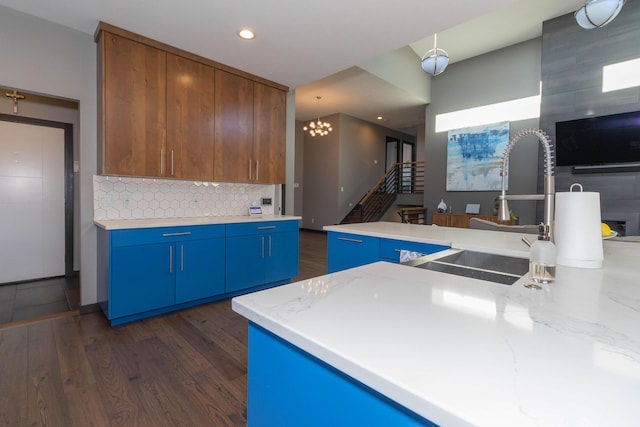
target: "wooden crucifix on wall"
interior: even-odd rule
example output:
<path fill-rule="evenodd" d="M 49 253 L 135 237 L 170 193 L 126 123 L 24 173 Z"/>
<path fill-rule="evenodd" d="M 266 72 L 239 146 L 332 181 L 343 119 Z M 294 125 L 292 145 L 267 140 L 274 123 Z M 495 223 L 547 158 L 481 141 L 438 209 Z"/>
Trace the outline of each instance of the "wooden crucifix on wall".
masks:
<path fill-rule="evenodd" d="M 25 98 L 25 96 L 21 94 L 19 94 L 14 88 L 13 92 L 8 92 L 4 95 L 6 96 L 13 99 L 13 110 L 14 114 L 18 114 L 18 100 L 21 100 Z"/>

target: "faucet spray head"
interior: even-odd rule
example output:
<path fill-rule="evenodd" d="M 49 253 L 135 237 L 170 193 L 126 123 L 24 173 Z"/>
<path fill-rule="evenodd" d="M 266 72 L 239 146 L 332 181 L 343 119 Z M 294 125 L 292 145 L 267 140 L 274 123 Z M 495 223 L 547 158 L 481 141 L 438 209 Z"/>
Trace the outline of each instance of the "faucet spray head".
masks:
<path fill-rule="evenodd" d="M 498 219 L 501 221 L 509 221 L 511 216 L 506 197 L 506 192 L 503 191 L 501 195 L 499 198 Z"/>

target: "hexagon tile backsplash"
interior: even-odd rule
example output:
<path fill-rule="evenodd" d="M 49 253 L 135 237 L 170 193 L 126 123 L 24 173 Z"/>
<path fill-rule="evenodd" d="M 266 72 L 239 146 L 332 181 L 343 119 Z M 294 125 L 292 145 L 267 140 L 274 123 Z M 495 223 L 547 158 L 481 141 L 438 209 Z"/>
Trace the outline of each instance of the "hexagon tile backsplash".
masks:
<path fill-rule="evenodd" d="M 248 207 L 253 206 L 260 206 L 261 198 L 274 198 L 276 185 L 222 183 L 145 178 L 119 177 L 94 175 L 93 180 L 94 206 L 94 220 L 193 217 L 248 215 Z M 274 214 L 274 205 L 262 206 L 263 214 Z"/>

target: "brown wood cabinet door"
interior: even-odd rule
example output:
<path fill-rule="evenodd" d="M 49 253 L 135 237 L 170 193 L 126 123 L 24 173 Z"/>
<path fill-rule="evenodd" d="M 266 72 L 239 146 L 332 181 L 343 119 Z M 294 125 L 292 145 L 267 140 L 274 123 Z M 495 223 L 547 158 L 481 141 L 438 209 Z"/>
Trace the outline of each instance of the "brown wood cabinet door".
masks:
<path fill-rule="evenodd" d="M 286 131 L 286 92 L 267 85 L 254 82 L 254 120 L 253 124 L 254 140 L 254 161 L 257 162 L 255 181 L 261 183 L 276 184 L 285 182 Z"/>
<path fill-rule="evenodd" d="M 102 86 L 101 100 L 102 118 L 101 129 L 99 173 L 108 174 L 143 176 L 163 176 L 165 172 L 163 163 L 166 114 L 166 54 L 161 50 L 106 32 L 101 37 L 102 56 L 101 60 Z"/>
<path fill-rule="evenodd" d="M 214 179 L 213 171 L 214 163 L 214 92 L 215 68 L 172 54 L 167 54 L 167 104 L 166 175 L 170 177 L 210 181 Z"/>
<path fill-rule="evenodd" d="M 215 75 L 215 137 L 214 180 L 230 182 L 252 182 L 256 172 L 252 157 L 253 151 L 253 81 L 221 70 L 216 70 Z"/>

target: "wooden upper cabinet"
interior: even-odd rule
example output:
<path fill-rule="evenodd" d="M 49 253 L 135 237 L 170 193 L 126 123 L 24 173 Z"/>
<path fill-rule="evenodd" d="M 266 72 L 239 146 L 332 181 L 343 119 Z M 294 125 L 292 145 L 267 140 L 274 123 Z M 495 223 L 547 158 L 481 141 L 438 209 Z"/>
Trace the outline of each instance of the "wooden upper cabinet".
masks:
<path fill-rule="evenodd" d="M 165 172 L 164 167 L 164 147 L 166 116 L 166 52 L 107 32 L 103 32 L 98 40 L 99 78 L 101 85 L 99 93 L 100 100 L 98 167 L 98 173 L 105 174 L 140 176 L 163 176 Z"/>
<path fill-rule="evenodd" d="M 216 69 L 215 74 L 215 145 L 214 180 L 230 182 L 250 182 L 254 179 L 256 166 L 253 157 L 253 81 L 240 76 Z"/>
<path fill-rule="evenodd" d="M 166 149 L 166 177 L 210 181 L 214 179 L 213 169 L 214 165 L 214 93 L 215 69 L 201 63 L 169 53 L 167 57 L 167 126 Z"/>
<path fill-rule="evenodd" d="M 285 178 L 286 93 L 287 87 L 101 22 L 97 29 L 99 98 L 98 145 L 98 174 L 155 177 L 254 183 L 283 183 Z"/>
<path fill-rule="evenodd" d="M 253 128 L 254 140 L 253 155 L 256 163 L 255 181 L 260 183 L 275 184 L 285 182 L 286 132 L 286 92 L 261 83 L 254 82 L 254 113 Z"/>

